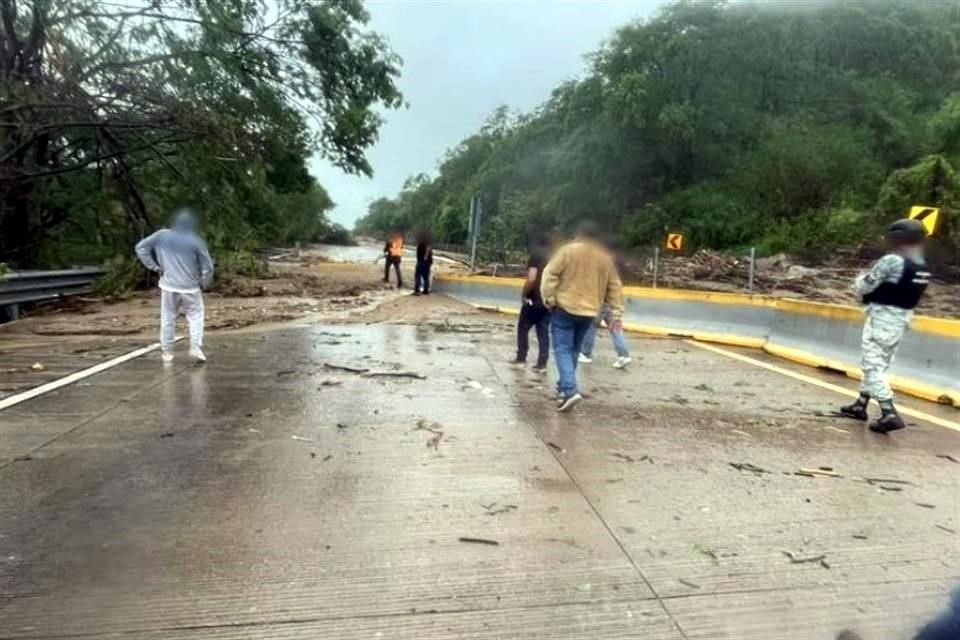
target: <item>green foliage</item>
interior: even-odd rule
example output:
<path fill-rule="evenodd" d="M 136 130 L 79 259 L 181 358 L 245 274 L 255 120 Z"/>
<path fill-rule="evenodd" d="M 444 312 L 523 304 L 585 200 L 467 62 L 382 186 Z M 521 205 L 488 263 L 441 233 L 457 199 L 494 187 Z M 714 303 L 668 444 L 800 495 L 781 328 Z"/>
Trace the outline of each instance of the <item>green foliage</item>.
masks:
<path fill-rule="evenodd" d="M 107 260 L 104 264 L 105 273 L 95 284 L 95 292 L 109 299 L 123 299 L 128 298 L 142 281 L 147 272 L 136 259 L 124 256 L 119 256 Z"/>
<path fill-rule="evenodd" d="M 242 250 L 224 252 L 218 256 L 218 261 L 216 265 L 216 279 L 220 281 L 232 275 L 239 275 L 258 278 L 265 278 L 270 274 L 267 262 L 250 251 Z"/>
<path fill-rule="evenodd" d="M 569 230 L 582 218 L 594 218 L 635 246 L 660 244 L 667 229 L 685 232 L 693 247 L 738 248 L 755 244 L 761 248 L 823 255 L 839 244 L 874 239 L 884 218 L 902 216 L 923 190 L 901 182 L 929 184 L 929 171 L 915 180 L 898 173 L 937 153 L 943 177 L 960 157 L 960 16 L 948 3 L 857 0 L 808 3 L 756 3 L 680 0 L 666 6 L 655 18 L 624 25 L 591 57 L 588 76 L 558 86 L 546 102 L 529 114 L 513 114 L 501 107 L 481 128 L 447 153 L 434 176 L 416 176 L 394 198 L 375 201 L 356 229 L 380 236 L 395 228 L 428 228 L 439 242 L 465 242 L 469 198 L 481 193 L 487 218 L 479 241 L 491 252 L 523 247 L 530 228 Z M 957 203 L 946 198 L 937 201 L 952 209 Z"/>
<path fill-rule="evenodd" d="M 318 153 L 348 173 L 371 174 L 365 151 L 376 139 L 384 110 L 400 106 L 403 100 L 396 86 L 401 62 L 380 36 L 366 29 L 369 19 L 361 0 L 189 0 L 127 0 L 117 3 L 88 0 L 5 2 L 0 27 L 0 124 L 0 257 L 23 265 L 64 263 L 76 258 L 88 261 L 128 253 L 133 242 L 164 223 L 171 209 L 190 204 L 201 211 L 215 251 L 249 250 L 260 245 L 307 241 L 331 231 L 326 215 L 334 203 L 306 169 L 309 158 Z"/>

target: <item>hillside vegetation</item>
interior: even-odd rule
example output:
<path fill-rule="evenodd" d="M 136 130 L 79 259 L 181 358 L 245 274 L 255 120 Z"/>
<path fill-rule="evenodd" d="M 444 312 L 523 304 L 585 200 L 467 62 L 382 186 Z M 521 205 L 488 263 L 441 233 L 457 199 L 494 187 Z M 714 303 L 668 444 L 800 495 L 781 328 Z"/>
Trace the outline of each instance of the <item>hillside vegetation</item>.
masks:
<path fill-rule="evenodd" d="M 589 58 L 586 76 L 557 86 L 547 101 L 529 114 L 498 109 L 480 130 L 449 151 L 434 174 L 413 176 L 395 198 L 375 200 L 356 230 L 379 235 L 395 228 L 428 228 L 439 241 L 464 243 L 471 195 L 481 194 L 487 218 L 480 243 L 489 250 L 522 247 L 529 228 L 570 230 L 582 217 L 600 219 L 628 245 L 647 246 L 661 242 L 666 229 L 685 232 L 692 247 L 733 248 L 755 245 L 763 252 L 785 251 L 822 258 L 835 247 L 875 240 L 885 222 L 903 216 L 911 204 L 939 205 L 954 213 L 960 205 L 960 10 L 955 1 L 869 0 L 754 4 L 680 1 L 667 6 L 655 18 L 623 26 Z M 945 223 L 939 249 L 941 255 L 956 257 L 959 224 Z"/>

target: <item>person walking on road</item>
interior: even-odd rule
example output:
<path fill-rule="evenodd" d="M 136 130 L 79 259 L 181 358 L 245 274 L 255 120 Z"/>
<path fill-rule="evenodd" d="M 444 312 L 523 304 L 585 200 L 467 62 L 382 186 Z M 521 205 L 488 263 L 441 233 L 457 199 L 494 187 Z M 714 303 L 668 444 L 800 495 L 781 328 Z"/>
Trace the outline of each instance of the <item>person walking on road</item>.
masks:
<path fill-rule="evenodd" d="M 429 294 L 430 290 L 431 269 L 433 262 L 433 253 L 429 238 L 426 234 L 421 234 L 418 240 L 416 252 L 415 280 L 414 295 Z"/>
<path fill-rule="evenodd" d="M 513 364 L 525 365 L 529 349 L 529 331 L 535 327 L 538 345 L 538 355 L 534 370 L 540 373 L 545 373 L 549 355 L 550 341 L 549 335 L 550 311 L 544 304 L 540 291 L 544 269 L 547 263 L 549 254 L 549 238 L 545 235 L 536 235 L 530 242 L 527 266 L 527 276 L 522 293 L 522 303 L 517 325 L 517 352 Z"/>
<path fill-rule="evenodd" d="M 863 303 L 867 305 L 861 343 L 862 351 L 861 367 L 863 376 L 858 399 L 853 403 L 839 408 L 843 416 L 864 421 L 868 420 L 868 406 L 871 398 L 877 401 L 881 410 L 881 416 L 869 426 L 871 431 L 883 434 L 904 428 L 905 424 L 894 405 L 894 398 L 887 375 L 901 341 L 910 323 L 915 308 L 926 290 L 930 276 L 924 257 L 925 233 L 922 223 L 916 220 L 904 219 L 894 222 L 888 229 L 886 235 L 892 251 L 878 260 L 869 271 L 856 278 L 853 289 L 862 296 Z"/>
<path fill-rule="evenodd" d="M 631 363 L 632 359 L 621 324 L 614 322 L 610 305 L 604 304 L 599 315 L 591 325 L 584 339 L 578 359 L 580 363 L 592 363 L 596 338 L 601 323 L 605 324 L 609 331 L 617 357 L 613 364 L 613 368 L 622 369 Z"/>
<path fill-rule="evenodd" d="M 585 336 L 605 303 L 611 307 L 612 329 L 621 330 L 622 315 L 624 310 L 622 286 L 611 252 L 599 241 L 596 226 L 590 222 L 584 222 L 580 226 L 575 240 L 561 248 L 545 267 L 541 287 L 541 294 L 546 306 L 551 309 L 551 331 L 558 377 L 558 409 L 566 412 L 584 399 L 577 388 L 576 373 L 578 358 Z"/>
<path fill-rule="evenodd" d="M 404 241 L 403 234 L 396 230 L 391 236 L 386 243 L 384 248 L 385 264 L 384 277 L 383 282 L 389 283 L 390 268 L 393 267 L 396 273 L 397 289 L 402 288 L 401 262 L 404 249 Z"/>
<path fill-rule="evenodd" d="M 206 362 L 206 357 L 202 350 L 204 333 L 204 306 L 202 290 L 211 286 L 214 272 L 214 265 L 204 240 L 199 236 L 197 216 L 191 209 L 183 208 L 175 213 L 171 228 L 160 230 L 141 240 L 135 247 L 136 256 L 146 268 L 160 274 L 159 287 L 161 291 L 160 330 L 161 353 L 164 362 L 171 362 L 174 356 L 175 332 L 176 319 L 180 311 L 184 311 L 189 327 L 190 344 L 189 357 L 198 362 Z"/>

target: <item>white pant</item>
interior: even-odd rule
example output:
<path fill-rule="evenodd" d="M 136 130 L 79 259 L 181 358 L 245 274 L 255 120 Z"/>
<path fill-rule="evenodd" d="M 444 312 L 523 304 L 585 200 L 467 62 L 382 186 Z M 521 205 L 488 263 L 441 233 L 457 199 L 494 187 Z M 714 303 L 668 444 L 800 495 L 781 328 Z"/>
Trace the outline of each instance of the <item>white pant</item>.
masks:
<path fill-rule="evenodd" d="M 204 327 L 204 307 L 203 298 L 201 292 L 189 293 L 180 293 L 161 289 L 161 322 L 160 339 L 161 347 L 164 352 L 169 352 L 173 350 L 175 341 L 175 330 L 178 313 L 182 309 L 187 319 L 189 330 L 191 347 L 202 348 Z"/>

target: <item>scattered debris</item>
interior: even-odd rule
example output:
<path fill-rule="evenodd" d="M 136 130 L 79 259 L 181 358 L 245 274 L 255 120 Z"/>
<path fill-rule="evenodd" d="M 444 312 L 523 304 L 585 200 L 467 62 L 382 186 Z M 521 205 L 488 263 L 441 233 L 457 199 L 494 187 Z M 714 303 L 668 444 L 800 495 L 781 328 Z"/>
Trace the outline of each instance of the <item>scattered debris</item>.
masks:
<path fill-rule="evenodd" d="M 563 448 L 556 444 L 550 441 L 545 442 L 550 448 L 559 453 L 563 453 L 565 451 Z"/>
<path fill-rule="evenodd" d="M 342 381 L 330 379 L 326 379 L 320 382 L 320 387 L 329 387 L 342 385 Z"/>
<path fill-rule="evenodd" d="M 790 559 L 791 564 L 818 563 L 824 563 L 826 556 L 822 554 L 814 556 L 800 556 L 790 551 L 785 550 L 781 552 Z"/>
<path fill-rule="evenodd" d="M 835 427 L 826 424 L 825 428 L 828 429 L 847 435 L 849 435 L 849 431 Z"/>
<path fill-rule="evenodd" d="M 348 425 L 344 423 L 340 422 L 339 422 L 337 423 L 336 424 L 336 428 L 339 429 L 344 429 L 348 428 Z"/>
<path fill-rule="evenodd" d="M 689 400 L 679 395 L 675 394 L 669 399 L 677 404 L 684 405 L 689 405 Z"/>
<path fill-rule="evenodd" d="M 622 460 L 631 463 L 635 461 L 634 458 L 628 455 L 617 452 L 612 452 L 612 456 Z"/>
<path fill-rule="evenodd" d="M 713 549 L 703 546 L 699 544 L 694 544 L 692 549 L 696 552 L 711 558 L 714 562 L 718 563 L 719 559 L 716 553 Z"/>
<path fill-rule="evenodd" d="M 262 433 L 261 432 L 260 430 L 252 428 L 250 428 L 249 427 L 248 432 L 258 434 Z"/>
<path fill-rule="evenodd" d="M 161 433 L 159 437 L 162 439 L 175 437 L 173 432 L 163 432 L 165 433 Z"/>
<path fill-rule="evenodd" d="M 832 468 L 822 467 L 817 468 L 800 468 L 796 475 L 815 476 L 820 476 L 836 478 L 842 478 L 843 476 L 833 471 Z"/>
<path fill-rule="evenodd" d="M 29 461 L 33 460 L 32 456 L 30 455 L 21 455 L 23 456 L 18 456 L 13 459 L 13 461 L 17 462 L 24 461 Z"/>
<path fill-rule="evenodd" d="M 316 452 L 312 452 L 312 450 L 309 454 L 311 458 L 316 458 L 317 456 Z"/>
<path fill-rule="evenodd" d="M 46 368 L 43 364 L 39 362 L 35 362 L 35 363 L 31 365 L 30 369 L 35 372 L 41 372 L 46 370 Z"/>
<path fill-rule="evenodd" d="M 960 460 L 959 460 L 953 456 L 948 454 L 936 454 L 936 457 L 952 462 L 956 464 L 960 464 Z"/>
<path fill-rule="evenodd" d="M 878 485 L 879 489 L 891 492 L 900 492 L 902 491 L 902 487 L 896 486 L 890 486 Z"/>
<path fill-rule="evenodd" d="M 459 537 L 458 541 L 465 543 L 482 544 L 484 545 L 499 546 L 499 542 L 495 540 L 481 538 L 467 537 Z"/>
<path fill-rule="evenodd" d="M 314 440 L 310 438 L 303 437 L 295 435 L 292 435 L 291 438 L 296 441 L 309 442 L 313 442 Z"/>
<path fill-rule="evenodd" d="M 407 371 L 368 371 L 361 374 L 362 376 L 371 378 L 376 377 L 386 377 L 411 378 L 421 380 L 427 379 L 427 376 L 419 373 Z"/>
<path fill-rule="evenodd" d="M 915 502 L 914 504 L 915 504 L 920 507 L 928 509 L 935 509 L 936 507 L 935 505 L 928 503 Z"/>
<path fill-rule="evenodd" d="M 750 434 L 740 430 L 734 429 L 730 432 L 750 438 L 754 437 L 750 435 Z"/>
<path fill-rule="evenodd" d="M 687 580 L 681 578 L 677 581 L 684 585 L 697 590 L 701 589 L 700 585 L 697 584 Z"/>
<path fill-rule="evenodd" d="M 323 458 L 322 461 L 325 462 L 330 460 L 334 456 L 331 454 L 329 454 Z"/>
<path fill-rule="evenodd" d="M 592 584 L 588 582 L 587 583 L 583 583 L 576 586 L 576 590 L 582 592 L 590 592 L 592 589 Z"/>
<path fill-rule="evenodd" d="M 424 419 L 422 418 L 417 421 L 417 425 L 414 429 L 414 431 L 426 431 L 432 434 L 426 443 L 427 447 L 438 451 L 439 445 L 444 435 L 444 431 L 439 427 L 443 426 L 438 423 L 429 423 Z"/>
<path fill-rule="evenodd" d="M 772 472 L 747 462 L 729 462 L 728 464 L 732 467 L 740 471 L 746 471 L 754 473 L 755 475 L 768 474 Z"/>
<path fill-rule="evenodd" d="M 944 525 L 938 524 L 934 525 L 939 529 L 940 529 L 951 534 L 955 534 L 958 532 L 957 531 Z"/>
<path fill-rule="evenodd" d="M 704 383 L 701 383 L 693 387 L 695 390 L 708 392 L 713 393 L 714 389 L 708 385 Z"/>
<path fill-rule="evenodd" d="M 323 368 L 329 370 L 344 371 L 357 374 L 364 374 L 369 372 L 370 370 L 366 368 L 359 368 L 328 363 L 323 363 Z"/>
<path fill-rule="evenodd" d="M 289 369 L 291 370 L 282 370 L 277 372 L 276 374 L 279 378 L 279 376 L 283 376 L 292 375 L 297 373 L 297 370 L 293 369 Z"/>
<path fill-rule="evenodd" d="M 509 512 L 518 509 L 517 505 L 509 504 L 498 507 L 496 502 L 489 505 L 480 505 L 486 511 L 486 515 L 496 515 Z"/>
<path fill-rule="evenodd" d="M 910 481 L 901 480 L 892 478 L 876 478 L 864 477 L 863 480 L 872 485 L 879 484 L 892 484 L 913 485 Z"/>
<path fill-rule="evenodd" d="M 853 533 L 852 538 L 860 540 L 867 540 L 868 536 L 864 534 L 854 534 Z"/>

